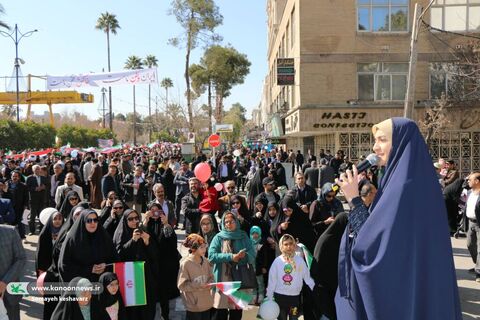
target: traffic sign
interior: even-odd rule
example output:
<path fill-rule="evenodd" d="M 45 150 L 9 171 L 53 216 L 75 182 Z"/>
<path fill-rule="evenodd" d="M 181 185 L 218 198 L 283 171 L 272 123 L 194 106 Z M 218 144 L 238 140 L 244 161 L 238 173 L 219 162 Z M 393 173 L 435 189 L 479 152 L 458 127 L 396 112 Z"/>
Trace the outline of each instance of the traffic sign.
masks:
<path fill-rule="evenodd" d="M 213 134 L 209 136 L 208 141 L 210 146 L 215 148 L 216 147 L 220 146 L 221 142 L 220 136 L 216 134 Z"/>

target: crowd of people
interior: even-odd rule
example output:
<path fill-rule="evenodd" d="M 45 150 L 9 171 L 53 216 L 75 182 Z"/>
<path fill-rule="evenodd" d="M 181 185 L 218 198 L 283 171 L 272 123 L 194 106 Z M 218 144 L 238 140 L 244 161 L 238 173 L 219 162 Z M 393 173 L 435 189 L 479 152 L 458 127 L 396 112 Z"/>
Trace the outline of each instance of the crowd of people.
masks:
<path fill-rule="evenodd" d="M 36 276 L 44 275 L 45 281 L 78 284 L 88 287 L 99 281 L 107 288 L 102 294 L 92 296 L 84 292 L 66 292 L 62 294 L 86 298 L 81 301 L 45 301 L 43 319 L 154 319 L 159 309 L 164 320 L 169 318 L 169 301 L 181 295 L 187 310 L 187 319 L 242 319 L 242 309 L 220 290 L 211 287 L 210 283 L 242 281 L 242 289 L 254 295 L 251 304 L 259 304 L 265 299 L 275 300 L 280 308 L 279 319 L 297 319 L 301 313 L 305 319 L 353 319 L 348 312 L 358 313 L 356 319 L 385 318 L 384 308 L 377 307 L 379 296 L 371 290 L 376 284 L 381 288 L 378 295 L 384 294 L 375 270 L 375 259 L 387 262 L 380 272 L 387 274 L 402 250 L 417 253 L 416 248 L 401 243 L 396 225 L 401 218 L 387 222 L 374 213 L 382 210 L 390 212 L 389 217 L 396 217 L 402 209 L 391 202 L 395 189 L 408 187 L 394 182 L 402 173 L 395 163 L 412 156 L 402 143 L 412 143 L 420 150 L 416 156 L 428 154 L 421 144 L 411 123 L 392 122 L 389 129 L 378 127 L 374 134 L 386 132 L 384 139 L 389 140 L 391 149 L 381 149 L 382 138 L 378 138 L 374 152 L 386 159 L 379 164 L 360 174 L 340 149 L 335 155 L 321 149 L 318 158 L 309 149 L 305 156 L 299 151 L 276 149 L 271 151 L 231 147 L 211 159 L 201 152 L 188 162 L 177 149 L 135 148 L 106 155 L 98 153 L 54 154 L 26 159 L 11 159 L 2 155 L 0 194 L 0 221 L 16 226 L 18 239 L 27 236 L 22 223 L 25 212 L 29 213 L 28 226 L 30 235 L 39 234 L 36 261 Z M 140 306 L 127 306 L 119 292 L 119 281 L 112 269 L 113 262 L 143 261 L 147 303 Z M 480 212 L 469 197 L 467 207 L 469 249 L 480 273 L 477 241 L 480 237 L 476 221 Z M 190 252 L 183 260 L 177 248 L 177 229 L 185 230 L 186 238 L 183 244 Z M 462 179 L 449 168 L 444 175 L 445 191 Z M 195 168 L 204 162 L 210 167 L 210 177 L 202 182 L 195 174 Z M 47 206 L 57 209 L 44 224 L 36 220 Z M 18 304 L 11 296 L 4 301 L 9 314 L 17 314 Z M 454 277 L 446 292 L 453 292 L 452 303 L 444 304 L 445 310 L 458 301 Z M 413 137 L 398 144 L 398 130 L 411 130 Z M 470 175 L 472 191 L 480 190 L 480 173 Z M 431 235 L 436 227 L 420 225 L 433 230 L 426 233 L 444 249 L 444 237 Z M 389 239 L 376 238 L 378 225 L 390 224 L 383 234 Z M 0 295 L 6 296 L 1 263 L 0 258 Z M 17 264 L 15 273 L 10 273 L 9 281 L 17 280 L 21 273 Z M 408 309 L 412 314 L 430 312 L 427 307 L 412 311 L 413 303 Z M 307 258 L 303 247 L 313 254 L 313 262 L 307 267 Z M 450 258 L 438 274 L 453 266 L 450 247 Z M 25 260 L 24 253 L 12 253 L 20 264 Z M 285 163 L 291 163 L 292 176 L 288 178 Z M 353 211 L 349 214 L 341 200 L 346 200 Z M 446 255 L 444 251 L 431 259 L 435 262 Z M 385 249 L 377 242 L 395 244 Z M 427 173 L 434 173 L 431 159 Z M 454 225 L 457 231 L 458 206 Z M 293 178 L 294 185 L 289 186 L 288 181 Z M 368 235 L 360 229 L 370 229 Z"/>

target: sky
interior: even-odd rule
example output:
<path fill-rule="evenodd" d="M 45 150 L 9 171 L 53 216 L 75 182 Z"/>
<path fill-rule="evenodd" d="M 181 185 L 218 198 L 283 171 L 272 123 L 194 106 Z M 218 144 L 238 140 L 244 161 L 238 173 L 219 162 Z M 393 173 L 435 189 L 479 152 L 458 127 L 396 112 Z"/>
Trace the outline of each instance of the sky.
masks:
<path fill-rule="evenodd" d="M 110 38 L 111 50 L 111 66 L 112 72 L 124 70 L 125 62 L 130 55 L 136 55 L 142 58 L 149 54 L 155 55 L 158 60 L 158 79 L 168 77 L 173 80 L 174 86 L 169 92 L 169 99 L 187 105 L 183 94 L 186 88 L 184 77 L 185 51 L 168 45 L 168 39 L 180 35 L 182 30 L 173 16 L 168 15 L 171 0 L 84 0 L 80 1 L 64 0 L 0 0 L 0 4 L 4 7 L 5 13 L 0 19 L 13 28 L 17 22 L 20 31 L 24 33 L 35 29 L 39 31 L 30 36 L 22 38 L 19 44 L 19 55 L 26 63 L 20 66 L 23 75 L 29 74 L 43 76 L 48 74 L 57 76 L 107 71 L 107 49 L 105 33 L 94 28 L 99 15 L 107 11 L 116 15 L 121 28 Z M 251 118 L 251 111 L 260 104 L 262 89 L 262 83 L 267 71 L 267 31 L 266 2 L 261 0 L 216 0 L 220 13 L 224 16 L 223 24 L 215 30 L 223 37 L 223 45 L 231 45 L 240 52 L 246 54 L 251 63 L 250 72 L 244 83 L 233 88 L 230 96 L 224 100 L 225 110 L 238 101 L 247 109 L 247 117 Z M 15 84 L 9 80 L 14 73 L 15 44 L 10 38 L 0 36 L 0 91 L 15 90 Z M 80 111 L 92 119 L 99 119 L 102 99 L 100 88 L 80 88 L 79 92 L 94 94 L 95 102 L 91 104 L 65 105 L 54 105 L 54 112 L 59 113 Z M 112 105 L 114 113 L 125 113 L 133 111 L 132 89 L 128 86 L 112 87 L 113 97 Z M 148 114 L 148 85 L 139 85 L 136 90 L 137 112 L 144 116 Z M 156 84 L 152 86 L 152 101 L 158 96 L 159 105 L 165 102 L 165 90 Z M 191 63 L 197 63 L 205 50 L 199 46 L 192 54 Z M 33 83 L 33 90 L 46 90 L 46 81 L 37 78 Z M 31 107 L 37 115 L 49 109 L 46 105 L 35 105 Z M 26 106 L 21 107 L 22 111 L 21 116 L 26 115 Z M 199 104 L 206 103 L 206 97 L 201 97 Z"/>

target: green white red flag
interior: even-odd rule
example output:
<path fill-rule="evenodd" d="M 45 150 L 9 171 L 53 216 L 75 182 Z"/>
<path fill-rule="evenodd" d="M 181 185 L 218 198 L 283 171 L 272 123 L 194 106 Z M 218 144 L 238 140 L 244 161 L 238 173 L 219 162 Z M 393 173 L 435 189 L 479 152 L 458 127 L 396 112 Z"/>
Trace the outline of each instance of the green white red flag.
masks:
<path fill-rule="evenodd" d="M 296 244 L 301 248 L 306 262 L 307 266 L 310 271 L 312 263 L 313 259 L 313 256 L 306 247 L 301 243 Z"/>
<path fill-rule="evenodd" d="M 138 306 L 147 304 L 145 280 L 144 265 L 144 261 L 138 262 L 124 262 L 114 263 L 114 271 L 117 275 L 119 282 L 119 287 L 125 306 Z"/>
<path fill-rule="evenodd" d="M 241 281 L 233 281 L 231 282 L 224 282 L 210 283 L 211 286 L 214 286 L 226 296 L 233 303 L 239 308 L 244 309 L 249 309 L 252 307 L 248 304 L 252 299 L 253 295 L 248 293 L 244 291 L 239 291 L 241 285 Z"/>

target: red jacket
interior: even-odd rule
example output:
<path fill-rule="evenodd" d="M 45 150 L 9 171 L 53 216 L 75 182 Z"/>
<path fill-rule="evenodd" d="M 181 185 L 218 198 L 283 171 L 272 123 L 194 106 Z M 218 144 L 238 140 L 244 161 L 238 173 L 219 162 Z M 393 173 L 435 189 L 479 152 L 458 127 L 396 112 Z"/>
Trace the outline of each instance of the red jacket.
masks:
<path fill-rule="evenodd" d="M 202 199 L 199 205 L 199 208 L 200 212 L 205 213 L 214 213 L 220 209 L 218 201 L 218 191 L 212 186 L 207 189 L 201 188 L 200 191 L 201 196 L 202 194 Z"/>

